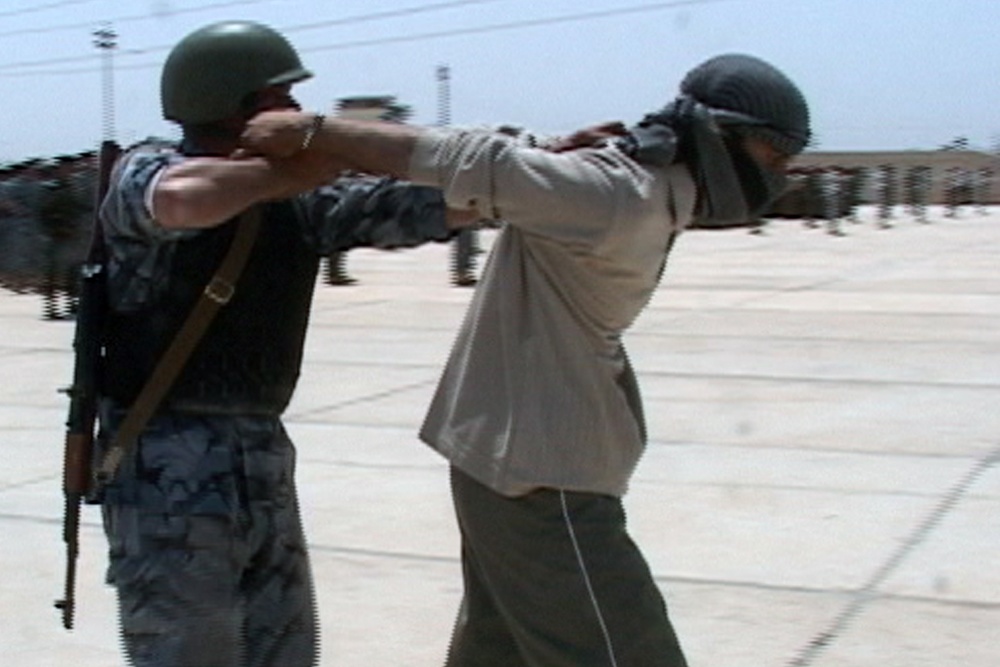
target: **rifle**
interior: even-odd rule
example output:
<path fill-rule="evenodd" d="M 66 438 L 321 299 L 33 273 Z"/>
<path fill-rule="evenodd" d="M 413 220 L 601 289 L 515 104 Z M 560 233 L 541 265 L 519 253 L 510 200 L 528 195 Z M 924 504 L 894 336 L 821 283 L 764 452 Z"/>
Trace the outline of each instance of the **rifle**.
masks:
<path fill-rule="evenodd" d="M 66 545 L 66 564 L 64 596 L 54 604 L 62 613 L 62 624 L 69 631 L 74 624 L 76 567 L 79 550 L 79 532 L 81 504 L 92 488 L 91 464 L 103 352 L 103 330 L 107 306 L 105 265 L 106 253 L 104 238 L 100 223 L 100 206 L 108 190 L 112 167 L 120 151 L 115 141 L 102 141 L 99 155 L 98 176 L 94 209 L 94 227 L 86 260 L 80 271 L 80 285 L 76 324 L 73 345 L 75 356 L 72 385 L 65 391 L 70 399 L 64 450 L 63 492 L 65 504 L 63 530 L 63 539 Z"/>

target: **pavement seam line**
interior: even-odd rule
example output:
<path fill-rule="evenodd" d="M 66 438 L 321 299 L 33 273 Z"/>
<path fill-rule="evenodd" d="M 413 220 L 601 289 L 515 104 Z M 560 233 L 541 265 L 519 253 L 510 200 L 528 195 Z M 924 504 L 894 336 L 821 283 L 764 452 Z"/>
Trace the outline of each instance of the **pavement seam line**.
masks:
<path fill-rule="evenodd" d="M 12 482 L 4 484 L 0 484 L 0 494 L 21 489 L 26 487 L 45 482 L 61 477 L 61 473 L 52 473 L 31 478 Z"/>
<path fill-rule="evenodd" d="M 973 466 L 941 499 L 926 517 L 872 576 L 863 587 L 854 592 L 849 603 L 833 620 L 826 629 L 817 634 L 787 663 L 787 667 L 808 667 L 855 621 L 869 604 L 880 596 L 877 590 L 919 545 L 941 524 L 944 519 L 968 493 L 970 489 L 986 471 L 1000 463 L 1000 445 L 991 452 L 976 462 Z"/>
<path fill-rule="evenodd" d="M 311 418 L 329 411 L 361 404 L 388 397 L 408 391 L 425 387 L 434 384 L 437 380 L 431 379 L 397 386 L 392 388 L 320 407 L 306 409 L 286 417 L 286 421 L 307 421 Z"/>

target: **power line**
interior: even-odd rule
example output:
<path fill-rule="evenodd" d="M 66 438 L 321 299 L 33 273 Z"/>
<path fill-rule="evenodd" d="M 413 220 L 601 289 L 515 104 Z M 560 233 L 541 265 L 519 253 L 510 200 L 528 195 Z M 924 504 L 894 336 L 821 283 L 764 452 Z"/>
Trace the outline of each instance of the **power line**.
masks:
<path fill-rule="evenodd" d="M 677 8 L 687 6 L 696 6 L 741 1 L 737 0 L 672 0 L 665 2 L 656 2 L 605 10 L 598 10 L 534 19 L 527 19 L 487 25 L 352 41 L 297 49 L 303 53 L 309 53 L 430 40 L 457 36 L 514 30 L 564 23 L 589 21 Z M 80 68 L 68 70 L 21 72 L 4 72 L 3 70 L 79 61 L 81 57 L 73 57 L 4 65 L 0 65 L 0 76 L 16 76 L 53 74 L 64 75 L 93 72 L 93 68 Z M 171 49 L 171 45 L 119 51 L 123 55 L 138 55 Z M 130 65 L 117 66 L 118 70 L 138 70 L 159 67 L 162 63 L 138 63 Z M 331 22 L 317 22 L 292 27 L 293 30 L 299 31 L 321 26 Z M 463 3 L 439 3 L 430 6 L 465 4 L 492 1 L 488 0 L 467 0 Z M 337 20 L 343 22 L 362 19 L 362 16 Z M 292 30 L 278 29 L 285 33 Z"/>
<path fill-rule="evenodd" d="M 300 25 L 284 29 L 285 33 L 326 27 L 378 20 L 470 5 L 501 1 L 499 0 L 453 0 L 449 2 L 442 2 L 395 10 L 389 10 L 368 14 Z M 77 22 L 0 32 L 0 38 L 20 36 L 27 34 L 40 34 L 70 30 L 91 29 L 94 22 Z M 228 1 L 202 5 L 175 10 L 171 10 L 171 14 L 186 14 L 203 12 L 237 5 L 258 4 L 276 0 L 228 0 Z M 146 13 L 109 18 L 107 22 L 114 25 L 151 20 L 156 17 Z M 70 0 L 70 2 L 89 2 L 93 0 Z"/>
<path fill-rule="evenodd" d="M 311 30 L 339 25 L 344 25 L 388 19 L 473 5 L 497 2 L 501 0 L 449 0 L 451 1 L 433 3 L 394 10 L 389 10 L 303 24 L 280 29 L 284 34 Z M 0 71 L 4 70 L 40 67 L 69 63 L 76 63 L 88 57 L 68 56 L 41 60 L 0 64 Z M 118 54 L 134 56 L 166 51 L 172 48 L 174 44 L 166 44 L 136 49 L 120 50 Z M 235 4 L 244 5 L 249 0 L 237 0 L 183 10 L 189 12 L 223 7 Z M 22 34 L 27 31 L 0 33 L 0 37 L 17 34 Z M 91 28 L 91 23 L 73 25 L 74 28 Z M 119 18 L 108 21 L 111 25 L 117 25 L 123 21 Z M 62 71 L 58 73 L 72 73 L 89 70 L 76 69 L 69 71 Z M 40 28 L 34 32 L 50 31 L 48 28 Z M 255 2 L 267 2 L 272 0 L 251 0 Z M 147 18 L 146 16 L 132 18 Z M 92 53 L 89 59 L 94 59 Z"/>
<path fill-rule="evenodd" d="M 95 0 L 62 0 L 60 1 L 32 7 L 0 12 L 0 18 L 4 18 L 29 14 L 67 6 L 90 3 Z"/>
<path fill-rule="evenodd" d="M 298 32 L 346 24 L 378 20 L 454 8 L 471 5 L 491 3 L 501 0 L 454 0 L 446 2 L 441 2 L 394 10 L 387 10 L 370 14 L 318 22 L 314 22 L 283 28 L 281 32 Z"/>
<path fill-rule="evenodd" d="M 25 28 L 0 32 L 0 38 L 25 35 L 26 34 L 40 34 L 70 30 L 91 29 L 95 21 L 83 22 L 44 26 L 32 28 Z M 258 4 L 264 2 L 272 2 L 276 0 L 230 0 L 223 2 L 213 3 L 178 9 L 169 10 L 168 14 L 177 15 L 196 13 L 236 6 L 245 6 L 249 4 Z M 110 18 L 105 22 L 117 25 L 126 23 L 149 20 L 156 18 L 155 14 L 148 13 L 136 14 Z M 65 0 L 65 4 L 74 4 L 94 1 L 92 0 Z"/>
<path fill-rule="evenodd" d="M 30 61 L 0 65 L 0 75 L 6 75 L 1 70 L 40 67 L 68 63 L 77 63 L 84 60 L 94 60 L 97 56 L 91 54 L 86 55 L 78 55 L 62 57 L 36 61 Z M 12 72 L 13 75 L 40 75 L 50 73 L 44 70 L 36 71 Z M 91 68 L 74 71 L 94 71 Z M 54 73 L 67 73 L 65 72 L 51 72 Z"/>
<path fill-rule="evenodd" d="M 605 10 L 600 10 L 536 19 L 526 19 L 503 23 L 413 34 L 340 43 L 302 49 L 303 52 L 315 52 L 427 40 L 447 37 L 503 31 L 573 22 L 579 22 L 670 9 L 685 6 L 714 4 L 728 2 L 735 2 L 740 0 L 674 0 L 669 2 L 662 2 Z"/>

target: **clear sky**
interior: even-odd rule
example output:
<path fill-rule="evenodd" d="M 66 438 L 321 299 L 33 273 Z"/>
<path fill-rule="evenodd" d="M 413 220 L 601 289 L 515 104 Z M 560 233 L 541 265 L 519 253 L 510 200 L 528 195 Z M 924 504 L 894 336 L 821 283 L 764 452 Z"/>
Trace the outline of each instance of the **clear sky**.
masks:
<path fill-rule="evenodd" d="M 695 0 L 667 2 L 629 0 L 0 0 L 0 161 L 86 150 L 101 139 L 102 62 L 92 34 L 106 21 L 118 35 L 113 67 L 116 138 L 124 144 L 149 135 L 176 136 L 172 126 L 159 118 L 159 71 L 170 47 L 185 34 L 205 24 L 226 19 L 255 19 L 285 32 L 316 77 L 293 91 L 307 109 L 330 110 L 337 98 L 352 95 L 393 95 L 415 109 L 413 122 L 431 124 L 437 116 L 436 66 L 446 64 L 451 70 L 451 116 L 453 124 L 516 124 L 544 133 L 558 133 L 607 119 L 635 120 L 672 98 L 683 73 L 704 59 L 723 52 L 745 52 L 763 57 L 786 71 L 802 87 L 812 107 L 818 150 L 932 149 L 962 135 L 976 148 L 989 149 L 1000 143 L 1000 0 Z"/>

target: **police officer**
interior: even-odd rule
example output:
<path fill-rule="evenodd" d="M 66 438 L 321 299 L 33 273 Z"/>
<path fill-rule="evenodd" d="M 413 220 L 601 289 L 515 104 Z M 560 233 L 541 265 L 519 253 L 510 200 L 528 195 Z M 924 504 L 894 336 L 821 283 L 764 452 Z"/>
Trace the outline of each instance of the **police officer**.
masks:
<path fill-rule="evenodd" d="M 43 318 L 50 320 L 56 320 L 71 316 L 73 310 L 74 284 L 70 256 L 73 252 L 73 241 L 86 226 L 82 219 L 87 212 L 92 210 L 92 204 L 74 186 L 74 159 L 70 156 L 60 156 L 46 168 L 43 180 L 43 193 L 39 204 L 38 217 L 46 234 L 45 277 L 43 285 Z"/>
<path fill-rule="evenodd" d="M 309 150 L 348 157 L 372 173 L 391 173 L 443 188 L 447 201 L 474 205 L 482 217 L 504 220 L 421 430 L 421 438 L 450 461 L 453 499 L 461 533 L 464 595 L 447 660 L 448 667 L 598 667 L 683 667 L 686 663 L 657 585 L 639 549 L 628 535 L 621 498 L 645 447 L 646 433 L 637 381 L 622 343 L 622 334 L 640 314 L 659 283 L 670 250 L 682 229 L 745 226 L 758 218 L 784 189 L 787 164 L 810 140 L 807 102 L 795 84 L 769 63 L 741 54 L 728 54 L 702 63 L 685 77 L 677 97 L 616 140 L 567 154 L 526 148 L 495 132 L 358 124 L 334 118 L 324 121 Z M 311 113 L 277 112 L 260 115 L 249 123 L 244 142 L 275 155 L 295 155 L 314 121 Z"/>
<path fill-rule="evenodd" d="M 469 227 L 458 232 L 452 244 L 451 252 L 452 260 L 452 285 L 460 287 L 473 287 L 477 282 L 475 274 L 475 255 L 479 252 L 478 245 L 478 233 L 475 228 Z"/>
<path fill-rule="evenodd" d="M 99 461 L 105 461 L 111 438 L 227 251 L 245 211 L 256 206 L 263 220 L 230 303 L 222 307 L 175 383 L 103 492 L 105 528 L 110 547 L 109 581 L 118 589 L 123 645 L 131 664 L 143 667 L 303 667 L 316 664 L 316 619 L 311 575 L 299 517 L 293 472 L 294 448 L 280 420 L 299 376 L 305 331 L 320 258 L 334 251 L 363 246 L 395 248 L 451 239 L 441 192 L 386 179 L 330 181 L 345 168 L 339 160 L 307 152 L 288 159 L 229 159 L 248 120 L 263 110 L 298 109 L 289 89 L 311 76 L 286 38 L 267 26 L 243 21 L 212 24 L 187 35 L 170 52 L 161 75 L 162 114 L 182 127 L 183 139 L 178 147 L 142 146 L 127 153 L 117 164 L 101 214 L 109 251 L 107 358 Z"/>
<path fill-rule="evenodd" d="M 810 228 L 819 228 L 820 224 L 818 220 L 823 214 L 823 167 L 806 167 L 805 171 L 804 186 L 802 195 L 804 226 Z"/>
<path fill-rule="evenodd" d="M 844 173 L 839 167 L 831 166 L 823 169 L 821 176 L 822 215 L 825 220 L 827 233 L 834 236 L 844 236 L 840 223 L 841 213 L 840 203 L 842 199 L 842 191 L 844 187 Z"/>
<path fill-rule="evenodd" d="M 325 265 L 325 284 L 332 286 L 347 286 L 356 284 L 357 280 L 349 275 L 347 271 L 347 258 L 346 251 L 334 251 L 326 258 Z"/>
<path fill-rule="evenodd" d="M 975 191 L 975 199 L 978 206 L 978 210 L 981 215 L 985 215 L 989 204 L 992 187 L 992 170 L 987 167 L 983 167 L 976 172 Z"/>
<path fill-rule="evenodd" d="M 853 168 L 847 168 L 843 170 L 843 179 L 841 191 L 841 196 L 840 207 L 847 220 L 855 224 L 859 222 L 858 213 L 863 185 L 864 169 L 855 167 Z"/>
<path fill-rule="evenodd" d="M 892 227 L 892 220 L 897 199 L 896 166 L 889 164 L 884 164 L 879 168 L 878 215 L 879 227 L 882 229 L 888 229 Z"/>
<path fill-rule="evenodd" d="M 958 166 L 947 167 L 945 178 L 945 216 L 949 218 L 954 218 L 958 217 L 960 207 L 962 199 L 963 181 L 964 183 L 963 169 Z"/>
<path fill-rule="evenodd" d="M 29 204 L 24 196 L 25 184 L 22 164 L 14 163 L 0 169 L 0 245 L 0 278 L 3 286 L 18 293 L 31 290 L 38 285 L 37 268 L 38 260 L 36 256 L 41 256 L 41 230 L 37 228 Z"/>
<path fill-rule="evenodd" d="M 931 167 L 919 165 L 910 168 L 907 172 L 907 197 L 911 214 L 918 222 L 928 223 L 927 211 L 931 181 Z"/>

